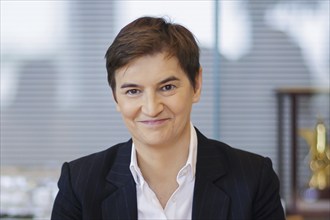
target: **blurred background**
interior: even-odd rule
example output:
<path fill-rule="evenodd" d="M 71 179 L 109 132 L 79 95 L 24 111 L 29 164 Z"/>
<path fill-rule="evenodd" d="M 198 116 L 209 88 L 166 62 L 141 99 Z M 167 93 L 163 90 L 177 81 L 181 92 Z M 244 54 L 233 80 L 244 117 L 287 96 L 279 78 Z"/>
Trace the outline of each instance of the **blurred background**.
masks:
<path fill-rule="evenodd" d="M 107 83 L 104 55 L 111 42 L 122 27 L 136 18 L 145 15 L 168 17 L 172 21 L 184 25 L 194 33 L 200 45 L 204 81 L 201 101 L 193 107 L 192 122 L 208 137 L 220 140 L 238 148 L 254 152 L 272 159 L 274 168 L 279 175 L 281 183 L 281 195 L 288 213 L 306 219 L 321 219 L 324 213 L 328 214 L 329 199 L 319 203 L 314 199 L 302 204 L 311 207 L 309 212 L 301 211 L 299 196 L 307 187 L 311 172 L 309 167 L 311 146 L 299 133 L 300 129 L 309 129 L 312 133 L 317 122 L 321 121 L 329 129 L 329 0 L 266 0 L 218 1 L 214 0 L 150 1 L 85 0 L 63 1 L 59 0 L 45 1 L 19 1 L 1 0 L 1 182 L 0 213 L 2 218 L 49 219 L 53 200 L 57 192 L 57 183 L 62 163 L 109 147 L 130 137 L 113 103 L 111 91 Z M 329 140 L 329 130 L 325 138 Z"/>

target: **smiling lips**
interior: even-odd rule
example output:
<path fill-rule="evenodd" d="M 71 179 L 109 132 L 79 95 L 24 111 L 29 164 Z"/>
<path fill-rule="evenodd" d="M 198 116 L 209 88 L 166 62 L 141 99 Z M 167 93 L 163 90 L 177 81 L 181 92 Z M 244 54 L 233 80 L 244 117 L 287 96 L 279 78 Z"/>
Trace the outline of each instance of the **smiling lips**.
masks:
<path fill-rule="evenodd" d="M 151 126 L 155 126 L 164 124 L 165 122 L 169 120 L 169 118 L 164 118 L 166 119 L 159 119 L 143 120 L 138 121 L 146 125 Z"/>

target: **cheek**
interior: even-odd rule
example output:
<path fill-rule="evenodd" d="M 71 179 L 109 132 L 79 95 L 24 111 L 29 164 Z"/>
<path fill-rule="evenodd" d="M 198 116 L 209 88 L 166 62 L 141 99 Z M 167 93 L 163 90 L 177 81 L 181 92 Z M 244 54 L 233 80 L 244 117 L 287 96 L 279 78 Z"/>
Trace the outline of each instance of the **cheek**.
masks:
<path fill-rule="evenodd" d="M 172 112 L 179 115 L 179 114 L 183 114 L 188 116 L 191 110 L 192 101 L 190 96 L 183 96 L 179 97 L 175 98 L 177 99 L 171 100 L 171 101 L 168 105 Z"/>
<path fill-rule="evenodd" d="M 117 106 L 117 110 L 121 113 L 124 119 L 128 119 L 132 118 L 137 114 L 138 110 L 138 108 L 136 104 L 130 100 L 122 101 L 124 100 L 118 100 Z"/>

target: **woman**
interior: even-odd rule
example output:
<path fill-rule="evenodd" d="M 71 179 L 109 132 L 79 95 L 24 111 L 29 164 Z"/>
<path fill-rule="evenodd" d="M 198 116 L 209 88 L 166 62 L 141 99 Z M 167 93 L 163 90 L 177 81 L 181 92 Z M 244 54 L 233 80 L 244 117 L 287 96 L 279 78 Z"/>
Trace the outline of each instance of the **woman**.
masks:
<path fill-rule="evenodd" d="M 54 204 L 52 219 L 241 219 L 285 219 L 279 196 L 279 181 L 272 167 L 270 159 L 229 147 L 223 143 L 207 138 L 193 126 L 190 120 L 192 105 L 199 101 L 202 87 L 202 69 L 199 62 L 199 48 L 191 32 L 181 25 L 170 23 L 161 18 L 142 17 L 125 26 L 116 37 L 106 54 L 106 64 L 109 82 L 117 109 L 120 113 L 132 137 L 128 142 L 118 144 L 102 152 L 96 153 L 64 164 L 58 185 L 59 191 Z"/>

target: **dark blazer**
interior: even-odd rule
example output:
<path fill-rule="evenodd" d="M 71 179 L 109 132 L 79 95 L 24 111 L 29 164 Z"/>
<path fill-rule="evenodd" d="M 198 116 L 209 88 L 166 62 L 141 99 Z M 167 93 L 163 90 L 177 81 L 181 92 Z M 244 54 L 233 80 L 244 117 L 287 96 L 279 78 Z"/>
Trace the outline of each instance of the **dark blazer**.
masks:
<path fill-rule="evenodd" d="M 223 143 L 208 139 L 197 130 L 198 144 L 196 174 L 192 214 L 192 219 L 233 219 L 242 220 L 249 219 L 253 220 L 264 219 L 284 220 L 285 219 L 279 196 L 279 181 L 272 167 L 271 160 L 260 156 L 230 147 Z M 129 169 L 132 140 L 116 145 L 104 151 L 87 156 L 68 163 L 64 163 L 58 185 L 59 191 L 55 200 L 51 219 L 55 220 L 84 219 L 88 220 L 115 219 L 137 219 L 137 207 L 136 188 L 134 180 Z"/>

